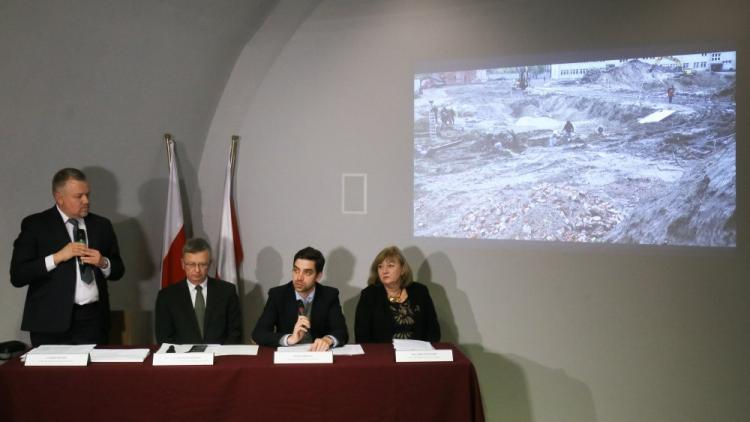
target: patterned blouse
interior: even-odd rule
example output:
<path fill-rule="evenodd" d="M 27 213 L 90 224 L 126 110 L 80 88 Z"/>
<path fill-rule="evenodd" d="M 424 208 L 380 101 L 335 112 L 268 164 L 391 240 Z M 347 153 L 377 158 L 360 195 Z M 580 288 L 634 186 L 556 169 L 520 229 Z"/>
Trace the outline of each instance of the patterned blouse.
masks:
<path fill-rule="evenodd" d="M 393 324 L 394 333 L 393 336 L 394 339 L 410 339 L 414 337 L 415 314 L 419 313 L 420 309 L 419 305 L 412 305 L 408 297 L 403 303 L 389 303 L 394 323 Z"/>

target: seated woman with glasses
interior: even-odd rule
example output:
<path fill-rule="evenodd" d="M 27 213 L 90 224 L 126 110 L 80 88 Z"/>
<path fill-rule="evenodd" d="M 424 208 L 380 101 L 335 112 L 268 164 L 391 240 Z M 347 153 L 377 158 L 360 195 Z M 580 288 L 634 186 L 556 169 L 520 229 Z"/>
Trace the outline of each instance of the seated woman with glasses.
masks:
<path fill-rule="evenodd" d="M 435 342 L 440 341 L 440 329 L 434 305 L 426 286 L 413 281 L 412 271 L 398 247 L 392 246 L 384 249 L 376 256 L 371 266 L 368 287 L 362 290 L 356 309 L 355 322 L 355 342 L 360 343 L 387 343 L 395 339 L 411 339 Z"/>

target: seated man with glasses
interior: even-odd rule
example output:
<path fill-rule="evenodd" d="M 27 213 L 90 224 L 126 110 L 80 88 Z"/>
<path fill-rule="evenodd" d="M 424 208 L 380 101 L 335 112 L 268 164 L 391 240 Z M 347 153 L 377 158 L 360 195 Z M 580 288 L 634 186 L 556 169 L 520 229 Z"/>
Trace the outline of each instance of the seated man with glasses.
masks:
<path fill-rule="evenodd" d="M 155 311 L 155 332 L 157 343 L 194 344 L 237 344 L 241 342 L 241 315 L 236 288 L 233 284 L 207 276 L 211 260 L 211 248 L 203 238 L 189 239 L 183 248 L 182 267 L 186 274 L 186 280 L 161 289 L 157 296 Z"/>

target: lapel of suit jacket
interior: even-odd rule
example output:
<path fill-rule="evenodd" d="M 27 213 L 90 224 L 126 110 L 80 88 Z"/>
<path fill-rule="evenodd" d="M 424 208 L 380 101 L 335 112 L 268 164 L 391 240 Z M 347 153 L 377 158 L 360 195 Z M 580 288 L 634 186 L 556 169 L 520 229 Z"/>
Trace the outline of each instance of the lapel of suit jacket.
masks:
<path fill-rule="evenodd" d="M 45 247 L 50 248 L 50 252 L 58 250 L 72 241 L 66 226 L 67 222 L 62 217 L 56 206 L 48 210 L 45 217 L 47 226 L 45 227 L 51 235 L 50 240 L 45 241 Z M 63 280 L 68 286 L 71 303 L 74 299 L 75 291 L 75 286 L 77 282 L 76 273 L 76 259 L 71 259 L 57 264 L 57 269 L 60 273 L 59 279 Z"/>
<path fill-rule="evenodd" d="M 323 301 L 324 301 L 321 285 L 318 283 L 316 283 L 315 290 L 315 294 L 312 302 L 310 314 L 310 323 L 312 327 L 317 327 L 319 330 L 322 326 L 322 322 L 320 322 L 324 316 L 324 312 L 322 312 Z"/>
<path fill-rule="evenodd" d="M 88 247 L 99 251 L 105 257 L 108 251 L 102 250 L 101 238 L 102 234 L 99 226 L 97 220 L 89 214 L 84 218 Z M 95 279 L 100 288 L 106 288 L 106 281 L 101 270 L 94 266 Z"/>
<path fill-rule="evenodd" d="M 89 247 L 95 249 L 99 250 L 103 254 L 106 252 L 100 250 L 100 246 L 99 237 L 100 233 L 94 219 L 87 215 L 84 220 L 86 227 L 86 232 L 88 244 Z"/>
<path fill-rule="evenodd" d="M 194 308 L 191 296 L 189 282 L 186 278 L 182 283 L 184 288 L 180 290 L 182 290 L 181 299 L 182 305 L 185 311 L 190 317 L 191 324 L 195 333 L 197 337 L 200 337 L 200 330 Z"/>
<path fill-rule="evenodd" d="M 297 301 L 296 292 L 291 281 L 289 282 L 282 302 L 282 318 L 280 318 L 280 327 L 285 326 L 284 322 L 290 322 L 289 332 L 294 326 L 298 318 Z"/>
<path fill-rule="evenodd" d="M 215 311 L 220 301 L 220 298 L 216 286 L 217 282 L 208 276 L 206 286 L 206 290 L 211 290 L 212 294 L 207 296 L 205 316 L 204 326 L 204 330 L 206 330 L 212 325 L 209 323 L 212 319 Z"/>
<path fill-rule="evenodd" d="M 56 206 L 53 206 L 48 212 L 48 221 L 52 229 L 53 236 L 55 236 L 56 241 L 62 245 L 64 245 L 71 242 L 70 234 L 68 233 L 66 225 L 68 222 L 64 221 Z"/>

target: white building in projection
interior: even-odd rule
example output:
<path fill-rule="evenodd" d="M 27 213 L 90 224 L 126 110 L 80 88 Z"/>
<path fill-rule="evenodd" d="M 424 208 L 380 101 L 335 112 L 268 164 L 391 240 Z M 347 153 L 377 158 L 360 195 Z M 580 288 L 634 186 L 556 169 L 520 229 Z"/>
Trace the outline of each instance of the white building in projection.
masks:
<path fill-rule="evenodd" d="M 687 72 L 706 71 L 736 71 L 736 52 L 730 51 L 728 52 L 712 52 L 682 55 L 645 57 L 574 63 L 554 64 L 550 65 L 550 75 L 551 79 L 574 79 L 582 77 L 588 70 L 611 68 L 632 60 L 638 60 L 645 63 L 669 67 L 679 67 Z"/>

